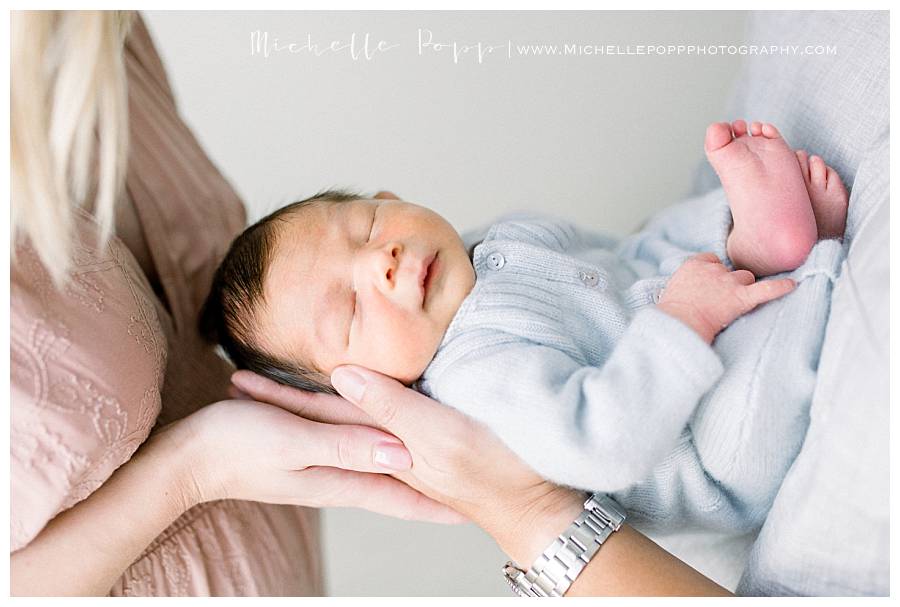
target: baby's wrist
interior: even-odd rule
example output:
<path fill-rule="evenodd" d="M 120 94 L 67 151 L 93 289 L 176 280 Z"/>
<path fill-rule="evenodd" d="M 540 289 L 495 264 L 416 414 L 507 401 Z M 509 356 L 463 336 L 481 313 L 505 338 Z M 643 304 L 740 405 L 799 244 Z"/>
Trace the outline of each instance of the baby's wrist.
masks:
<path fill-rule="evenodd" d="M 718 331 L 699 315 L 694 308 L 682 305 L 676 305 L 669 302 L 660 302 L 656 307 L 661 311 L 681 322 L 690 328 L 702 339 L 708 344 L 712 343 Z"/>

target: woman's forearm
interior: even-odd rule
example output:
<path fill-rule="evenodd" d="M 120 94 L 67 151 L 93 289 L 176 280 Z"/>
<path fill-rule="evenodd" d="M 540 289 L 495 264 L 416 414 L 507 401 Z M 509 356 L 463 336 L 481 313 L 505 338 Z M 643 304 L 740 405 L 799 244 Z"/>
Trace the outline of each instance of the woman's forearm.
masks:
<path fill-rule="evenodd" d="M 572 585 L 566 596 L 727 596 L 731 593 L 657 545 L 647 537 L 624 524 L 618 531 L 612 534 Z"/>
<path fill-rule="evenodd" d="M 627 525 L 623 525 L 620 530 L 612 534 L 571 586 L 565 596 L 728 596 L 728 591 L 660 547 L 648 538 Z M 562 533 L 581 511 L 584 498 L 582 494 L 563 488 L 557 488 L 537 499 L 532 499 L 529 510 L 514 517 L 496 516 L 485 525 L 503 550 L 522 567 L 527 569 L 558 535 Z"/>
<path fill-rule="evenodd" d="M 159 534 L 193 504 L 195 492 L 190 490 L 187 450 L 192 447 L 183 425 L 175 422 L 156 433 L 98 489 L 87 498 L 57 516 L 25 547 L 10 555 L 10 590 L 12 595 L 105 595 L 124 571 Z"/>

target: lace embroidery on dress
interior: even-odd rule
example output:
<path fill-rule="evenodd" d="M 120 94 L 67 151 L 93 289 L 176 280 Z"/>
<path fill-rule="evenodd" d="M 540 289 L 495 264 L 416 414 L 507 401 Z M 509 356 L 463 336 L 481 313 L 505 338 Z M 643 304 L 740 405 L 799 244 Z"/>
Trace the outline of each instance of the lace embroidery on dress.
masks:
<path fill-rule="evenodd" d="M 19 297 L 14 288 L 12 300 L 14 320 L 11 333 L 11 383 L 21 397 L 13 404 L 11 453 L 15 483 L 34 469 L 47 485 L 29 488 L 33 491 L 52 491 L 55 496 L 41 507 L 56 504 L 51 517 L 82 500 L 105 481 L 119 465 L 125 462 L 149 434 L 160 408 L 159 391 L 163 381 L 166 347 L 155 309 L 128 263 L 119 243 L 113 241 L 99 250 L 85 243 L 93 238 L 93 220 L 81 212 L 78 217 L 82 239 L 74 251 L 71 278 L 60 293 L 32 249 L 26 245 L 18 249 L 14 269 L 14 287 L 21 287 L 29 296 Z M 144 383 L 140 399 L 126 405 L 110 389 L 125 382 L 135 387 L 131 378 L 103 377 L 104 386 L 99 386 L 88 368 L 82 367 L 82 357 L 123 338 L 141 347 Z M 124 293 L 116 292 L 117 304 L 133 311 L 128 323 L 98 321 L 89 323 L 100 333 L 95 343 L 75 345 L 70 322 L 77 318 L 82 326 L 86 317 L 108 317 L 109 286 L 127 284 Z M 21 547 L 48 522 L 33 519 L 36 514 L 13 509 L 11 518 L 12 548 Z M 131 356 L 129 347 L 115 348 L 124 356 Z"/>

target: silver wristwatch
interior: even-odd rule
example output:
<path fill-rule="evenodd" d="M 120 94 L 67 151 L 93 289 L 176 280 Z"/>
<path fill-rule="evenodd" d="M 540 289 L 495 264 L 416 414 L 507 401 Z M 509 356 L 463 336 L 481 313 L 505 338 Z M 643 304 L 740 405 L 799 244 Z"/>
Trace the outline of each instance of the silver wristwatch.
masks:
<path fill-rule="evenodd" d="M 563 596 L 573 582 L 611 534 L 620 528 L 626 517 L 624 510 L 614 500 L 603 494 L 595 493 L 584 502 L 584 510 L 576 519 L 537 559 L 527 573 L 510 560 L 502 570 L 513 591 L 520 596 L 527 597 Z"/>

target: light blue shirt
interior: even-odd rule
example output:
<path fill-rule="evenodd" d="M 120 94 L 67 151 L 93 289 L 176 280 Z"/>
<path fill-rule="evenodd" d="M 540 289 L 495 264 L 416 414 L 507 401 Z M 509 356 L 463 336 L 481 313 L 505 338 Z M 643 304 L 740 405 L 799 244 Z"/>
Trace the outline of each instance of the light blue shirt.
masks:
<path fill-rule="evenodd" d="M 804 266 L 791 274 L 801 284 L 794 292 L 739 319 L 710 347 L 689 327 L 655 307 L 667 277 L 689 256 L 700 251 L 715 251 L 726 263 L 725 244 L 732 219 L 720 196 L 706 196 L 679 206 L 678 212 L 661 213 L 643 231 L 620 241 L 554 218 L 517 216 L 490 226 L 472 252 L 477 281 L 447 329 L 437 353 L 416 387 L 486 424 L 539 474 L 555 482 L 586 490 L 612 492 L 635 517 L 656 525 L 691 524 L 742 531 L 759 525 L 802 442 L 817 358 L 828 310 L 828 295 L 844 252 L 837 240 L 819 243 Z M 778 332 L 791 328 L 787 347 Z"/>

